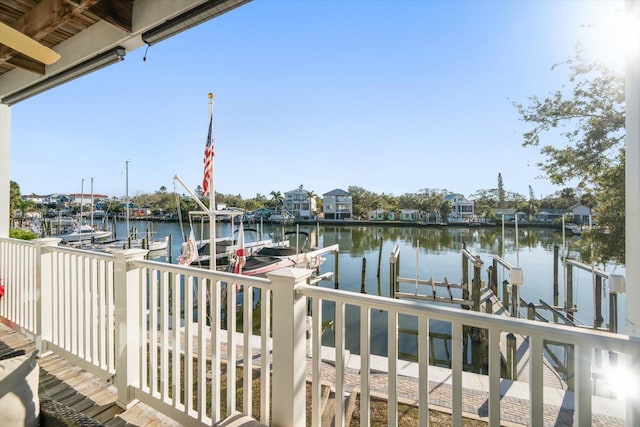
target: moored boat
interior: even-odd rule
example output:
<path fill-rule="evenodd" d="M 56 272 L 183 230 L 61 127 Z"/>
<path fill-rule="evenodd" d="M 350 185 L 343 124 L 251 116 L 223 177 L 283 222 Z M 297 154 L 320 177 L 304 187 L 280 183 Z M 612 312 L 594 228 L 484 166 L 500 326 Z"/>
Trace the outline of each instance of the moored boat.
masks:
<path fill-rule="evenodd" d="M 86 224 L 80 225 L 76 224 L 70 232 L 56 235 L 51 237 L 61 238 L 63 242 L 94 241 L 98 241 L 107 239 L 112 233 L 108 230 L 99 230 Z"/>

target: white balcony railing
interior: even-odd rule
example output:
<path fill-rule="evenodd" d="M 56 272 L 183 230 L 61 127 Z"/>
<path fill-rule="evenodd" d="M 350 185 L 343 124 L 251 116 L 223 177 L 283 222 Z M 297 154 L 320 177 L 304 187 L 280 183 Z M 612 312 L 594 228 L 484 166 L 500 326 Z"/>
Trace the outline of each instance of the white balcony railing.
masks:
<path fill-rule="evenodd" d="M 399 379 L 398 329 L 400 316 L 413 318 L 418 327 L 417 376 L 420 425 L 426 425 L 429 403 L 429 324 L 439 320 L 451 324 L 451 393 L 453 425 L 461 425 L 463 413 L 463 331 L 466 326 L 488 330 L 488 371 L 486 394 L 490 425 L 501 424 L 501 335 L 507 333 L 521 334 L 529 340 L 529 425 L 543 425 L 544 388 L 542 378 L 544 340 L 572 345 L 575 364 L 574 425 L 591 425 L 593 411 L 592 360 L 598 349 L 615 353 L 633 388 L 624 399 L 626 425 L 636 425 L 640 420 L 640 408 L 637 377 L 640 363 L 640 340 L 634 337 L 489 315 L 414 301 L 404 301 L 307 285 L 311 270 L 289 269 L 274 272 L 266 280 L 145 260 L 143 250 L 119 251 L 110 255 L 60 248 L 55 239 L 42 239 L 32 243 L 0 238 L 0 276 L 7 290 L 0 304 L 0 314 L 36 341 L 37 348 L 57 352 L 99 376 L 113 377 L 120 405 L 127 407 L 139 400 L 186 425 L 209 425 L 236 411 L 252 415 L 268 425 L 301 426 L 306 424 L 305 408 L 311 403 L 311 425 L 321 426 L 321 385 L 323 320 L 334 321 L 336 397 L 346 395 L 347 360 L 346 339 L 359 339 L 360 425 L 370 425 L 372 359 L 371 348 L 372 311 L 386 316 L 386 384 L 388 391 L 388 425 L 398 425 Z M 345 425 L 346 408 L 342 399 L 336 399 L 335 426 Z M 307 318 L 308 302 L 312 308 L 311 351 L 307 354 Z M 355 309 L 359 325 L 355 332 L 345 327 Z M 307 368 L 310 364 L 311 402 L 306 401 Z M 321 318 L 325 305 L 332 305 L 333 319 Z M 259 379 L 259 400 L 252 397 L 255 377 Z M 235 401 L 240 383 L 242 401 Z"/>

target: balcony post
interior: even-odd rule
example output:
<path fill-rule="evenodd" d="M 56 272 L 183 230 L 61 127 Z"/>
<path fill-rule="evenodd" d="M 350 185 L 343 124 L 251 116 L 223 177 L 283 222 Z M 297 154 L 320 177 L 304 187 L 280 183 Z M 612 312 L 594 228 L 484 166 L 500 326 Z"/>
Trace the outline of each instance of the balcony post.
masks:
<path fill-rule="evenodd" d="M 285 427 L 306 426 L 306 407 L 306 299 L 295 290 L 306 285 L 307 278 L 311 276 L 312 270 L 296 268 L 281 269 L 267 274 L 273 285 L 273 343 L 272 394 L 274 398 L 272 402 L 272 424 Z"/>
<path fill-rule="evenodd" d="M 114 266 L 115 332 L 115 367 L 116 373 L 114 383 L 117 389 L 117 404 L 121 407 L 127 409 L 135 404 L 134 387 L 139 386 L 140 374 L 139 365 L 141 348 L 141 322 L 142 318 L 141 299 L 142 290 L 145 285 L 140 279 L 138 270 L 129 266 L 128 261 L 144 259 L 148 251 L 143 249 L 112 250 L 115 260 Z"/>
<path fill-rule="evenodd" d="M 43 238 L 34 240 L 36 250 L 35 299 L 35 345 L 41 358 L 47 351 L 47 343 L 51 341 L 52 335 L 52 324 L 53 324 L 51 303 L 52 299 L 52 275 L 53 255 L 52 251 L 43 249 L 49 247 L 56 247 L 62 239 L 56 238 Z"/>

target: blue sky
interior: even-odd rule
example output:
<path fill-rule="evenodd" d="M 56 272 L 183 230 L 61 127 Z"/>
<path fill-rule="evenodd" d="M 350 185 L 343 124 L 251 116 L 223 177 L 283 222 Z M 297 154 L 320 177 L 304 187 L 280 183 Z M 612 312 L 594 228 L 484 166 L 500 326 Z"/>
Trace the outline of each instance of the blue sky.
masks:
<path fill-rule="evenodd" d="M 355 185 L 377 193 L 400 195 L 425 188 L 445 189 L 468 196 L 478 190 L 497 188 L 497 175 L 501 172 L 506 190 L 528 195 L 530 185 L 538 198 L 560 190 L 540 177 L 538 149 L 521 147 L 521 135 L 526 129 L 512 104 L 559 89 L 568 80 L 566 68 L 551 70 L 552 65 L 571 56 L 578 41 L 584 41 L 596 59 L 604 51 L 588 43 L 609 40 L 612 30 L 602 33 L 604 18 L 624 8 L 623 1 L 569 0 L 436 1 L 422 0 L 257 0 L 149 48 L 144 62 L 144 47 L 128 53 L 124 61 L 15 105 L 12 110 L 11 179 L 19 183 L 23 194 L 80 193 L 84 178 L 84 192 L 88 194 L 92 177 L 94 194 L 125 195 L 125 162 L 129 160 L 129 195 L 156 191 L 162 186 L 173 192 L 176 173 L 193 189 L 202 181 L 202 157 L 209 124 L 208 92 L 214 92 L 215 186 L 218 192 L 249 197 L 274 191 L 286 192 L 302 185 L 318 194 Z M 610 55 L 617 49 L 605 48 Z"/>

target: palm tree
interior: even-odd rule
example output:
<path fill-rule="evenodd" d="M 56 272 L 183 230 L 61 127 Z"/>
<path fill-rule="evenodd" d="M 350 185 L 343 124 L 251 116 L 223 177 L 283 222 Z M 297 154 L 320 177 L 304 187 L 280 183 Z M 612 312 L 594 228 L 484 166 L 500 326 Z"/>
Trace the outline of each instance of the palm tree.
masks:
<path fill-rule="evenodd" d="M 34 212 L 38 210 L 35 203 L 30 200 L 20 199 L 17 203 L 16 207 L 20 212 L 20 227 L 22 228 L 24 224 L 24 220 L 26 216 L 26 214 L 30 212 Z"/>
<path fill-rule="evenodd" d="M 317 213 L 322 210 L 321 209 L 322 199 L 319 199 L 316 193 L 312 190 L 308 190 L 306 194 L 307 194 L 308 200 L 309 198 L 310 207 L 313 206 L 312 201 L 312 199 L 317 199 L 313 211 L 311 212 L 313 215 L 317 215 Z"/>
<path fill-rule="evenodd" d="M 271 191 L 270 194 L 272 196 L 271 200 L 274 205 L 277 209 L 281 207 L 284 203 L 284 198 L 280 191 Z"/>

